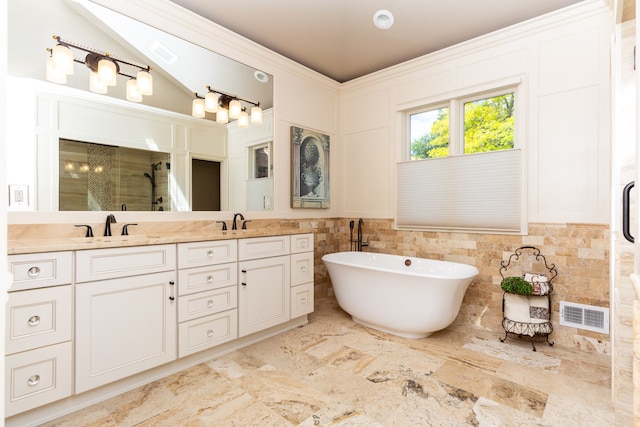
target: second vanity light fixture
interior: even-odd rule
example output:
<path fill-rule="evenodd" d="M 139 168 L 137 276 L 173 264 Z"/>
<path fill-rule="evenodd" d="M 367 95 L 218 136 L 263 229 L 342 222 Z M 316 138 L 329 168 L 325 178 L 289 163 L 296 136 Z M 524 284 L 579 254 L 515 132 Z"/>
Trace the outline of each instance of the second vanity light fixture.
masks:
<path fill-rule="evenodd" d="M 194 93 L 195 97 L 192 104 L 192 116 L 199 118 L 204 118 L 207 111 L 216 114 L 216 122 L 224 124 L 228 123 L 230 119 L 238 119 L 238 127 L 247 128 L 249 125 L 249 120 L 253 124 L 262 124 L 262 110 L 259 102 L 245 99 L 206 86 L 207 92 L 204 97 Z M 247 108 L 242 105 L 242 103 L 251 104 L 250 115 L 247 111 Z"/>
<path fill-rule="evenodd" d="M 109 53 L 103 52 L 62 39 L 54 34 L 53 38 L 58 42 L 55 46 L 46 50 L 51 54 L 47 59 L 46 68 L 46 79 L 54 83 L 67 84 L 67 76 L 74 74 L 74 62 L 83 63 L 90 69 L 89 88 L 92 92 L 106 94 L 109 86 L 115 86 L 117 76 L 121 75 L 129 78 L 127 84 L 126 99 L 133 102 L 142 102 L 142 96 L 153 95 L 153 78 L 150 72 L 151 66 L 140 64 L 110 55 Z M 74 58 L 72 48 L 88 53 L 83 60 Z M 135 75 L 126 73 L 121 70 L 122 63 L 138 70 Z"/>

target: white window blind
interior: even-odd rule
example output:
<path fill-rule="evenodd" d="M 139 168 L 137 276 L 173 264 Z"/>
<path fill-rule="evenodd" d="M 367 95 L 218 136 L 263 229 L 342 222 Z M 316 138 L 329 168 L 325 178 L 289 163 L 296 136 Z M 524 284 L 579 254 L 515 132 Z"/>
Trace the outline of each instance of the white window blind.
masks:
<path fill-rule="evenodd" d="M 400 229 L 457 229 L 502 232 L 521 232 L 522 224 L 522 162 L 520 149 L 513 149 L 468 155 L 403 162 L 397 164 L 397 200 L 396 227 Z"/>

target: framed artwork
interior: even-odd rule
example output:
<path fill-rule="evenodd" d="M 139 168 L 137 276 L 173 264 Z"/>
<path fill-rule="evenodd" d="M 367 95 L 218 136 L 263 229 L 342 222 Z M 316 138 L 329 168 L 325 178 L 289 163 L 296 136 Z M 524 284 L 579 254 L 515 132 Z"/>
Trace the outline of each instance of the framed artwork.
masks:
<path fill-rule="evenodd" d="M 329 172 L 330 136 L 303 128 L 291 126 L 292 166 L 292 197 L 291 204 L 292 208 L 329 208 L 330 204 L 329 191 L 330 187 Z"/>

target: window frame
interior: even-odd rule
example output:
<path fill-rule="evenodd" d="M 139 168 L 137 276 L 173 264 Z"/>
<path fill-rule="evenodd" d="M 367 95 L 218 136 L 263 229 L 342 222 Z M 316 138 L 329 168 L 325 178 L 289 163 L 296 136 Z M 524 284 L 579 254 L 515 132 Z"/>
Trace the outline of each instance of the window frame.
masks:
<path fill-rule="evenodd" d="M 444 108 L 449 108 L 449 155 L 444 157 L 464 155 L 477 154 L 473 153 L 465 154 L 464 149 L 464 103 L 471 102 L 502 95 L 509 93 L 514 93 L 514 144 L 513 149 L 522 148 L 521 140 L 522 128 L 522 116 L 520 112 L 522 103 L 522 82 L 520 78 L 516 81 L 499 85 L 494 87 L 463 91 L 445 96 L 416 107 L 411 108 L 404 111 L 405 139 L 401 161 L 417 161 L 426 159 L 411 159 L 411 116 L 417 114 Z"/>

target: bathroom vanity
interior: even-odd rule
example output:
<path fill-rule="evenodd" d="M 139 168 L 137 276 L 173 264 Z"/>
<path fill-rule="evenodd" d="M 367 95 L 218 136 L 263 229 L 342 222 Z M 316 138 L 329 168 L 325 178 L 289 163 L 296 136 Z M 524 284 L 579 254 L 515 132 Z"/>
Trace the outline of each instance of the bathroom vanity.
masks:
<path fill-rule="evenodd" d="M 9 268 L 14 278 L 8 293 L 5 370 L 5 412 L 7 425 L 32 425 L 43 422 L 287 330 L 307 323 L 307 314 L 313 311 L 314 234 L 299 230 L 245 231 L 234 233 L 219 233 L 209 236 L 180 235 L 150 238 L 78 239 L 42 247 L 53 251 L 34 252 L 34 248 L 10 248 Z"/>

